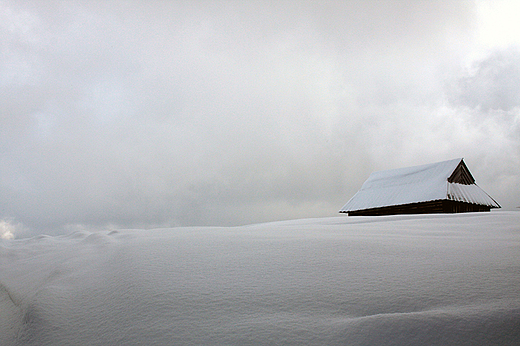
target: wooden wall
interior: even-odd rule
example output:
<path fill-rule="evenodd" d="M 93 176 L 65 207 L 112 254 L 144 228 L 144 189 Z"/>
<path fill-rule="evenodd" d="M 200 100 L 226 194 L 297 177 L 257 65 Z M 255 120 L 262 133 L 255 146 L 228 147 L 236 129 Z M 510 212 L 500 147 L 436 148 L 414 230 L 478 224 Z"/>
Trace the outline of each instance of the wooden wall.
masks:
<path fill-rule="evenodd" d="M 445 213 L 481 212 L 490 212 L 490 207 L 486 206 L 462 202 L 447 200 L 439 200 L 435 201 L 408 204 L 404 205 L 392 206 L 347 212 L 349 216 L 375 216 L 384 215 L 407 214 L 422 214 Z"/>

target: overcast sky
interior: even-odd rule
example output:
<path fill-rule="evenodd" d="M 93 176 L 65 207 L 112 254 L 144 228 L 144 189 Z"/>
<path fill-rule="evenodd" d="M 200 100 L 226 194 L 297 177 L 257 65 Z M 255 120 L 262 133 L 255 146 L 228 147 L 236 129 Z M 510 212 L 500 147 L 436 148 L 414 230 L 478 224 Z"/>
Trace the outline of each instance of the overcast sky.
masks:
<path fill-rule="evenodd" d="M 479 185 L 509 211 L 520 205 L 520 4 L 516 1 L 64 1 L 0 1 L 0 218 L 3 231 L 21 237 L 42 233 L 57 234 L 81 229 L 140 228 L 200 225 L 234 225 L 295 218 L 333 216 L 351 198 L 372 171 L 410 166 L 463 157 Z"/>

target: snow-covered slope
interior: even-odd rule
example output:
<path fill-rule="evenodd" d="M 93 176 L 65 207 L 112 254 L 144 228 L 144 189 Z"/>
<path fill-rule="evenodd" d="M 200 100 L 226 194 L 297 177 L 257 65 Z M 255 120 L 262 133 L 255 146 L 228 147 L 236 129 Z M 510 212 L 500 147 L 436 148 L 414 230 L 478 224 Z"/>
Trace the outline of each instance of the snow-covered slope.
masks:
<path fill-rule="evenodd" d="M 0 241 L 0 345 L 209 345 L 289 344 L 300 345 L 516 345 L 520 343 L 520 212 L 494 212 L 472 214 L 372 217 L 340 217 L 279 222 L 231 228 L 185 228 L 146 230 L 124 230 L 101 233 L 76 233 L 65 236 Z"/>

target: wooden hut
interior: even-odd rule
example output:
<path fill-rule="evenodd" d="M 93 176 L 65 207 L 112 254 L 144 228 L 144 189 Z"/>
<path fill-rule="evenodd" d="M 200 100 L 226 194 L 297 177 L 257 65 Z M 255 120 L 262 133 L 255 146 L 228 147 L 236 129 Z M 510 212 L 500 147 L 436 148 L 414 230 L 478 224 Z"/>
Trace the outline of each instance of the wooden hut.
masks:
<path fill-rule="evenodd" d="M 452 160 L 412 167 L 381 171 L 372 173 L 360 189 L 341 209 L 339 213 L 348 213 L 349 216 L 362 215 L 424 214 L 429 213 L 452 213 L 488 211 L 492 208 L 500 208 L 499 204 L 478 186 L 462 158 Z"/>

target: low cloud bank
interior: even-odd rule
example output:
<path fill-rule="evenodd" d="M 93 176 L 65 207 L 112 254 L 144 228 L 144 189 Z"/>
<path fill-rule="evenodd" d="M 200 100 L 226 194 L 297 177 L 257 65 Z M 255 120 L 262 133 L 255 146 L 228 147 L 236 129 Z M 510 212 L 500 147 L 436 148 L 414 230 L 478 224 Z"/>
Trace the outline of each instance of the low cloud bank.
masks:
<path fill-rule="evenodd" d="M 17 227 L 18 228 L 20 228 L 20 225 L 16 225 L 11 222 L 13 221 L 5 220 L 0 220 L 0 239 L 14 239 L 15 237 Z"/>

